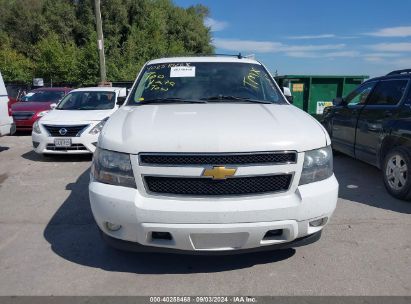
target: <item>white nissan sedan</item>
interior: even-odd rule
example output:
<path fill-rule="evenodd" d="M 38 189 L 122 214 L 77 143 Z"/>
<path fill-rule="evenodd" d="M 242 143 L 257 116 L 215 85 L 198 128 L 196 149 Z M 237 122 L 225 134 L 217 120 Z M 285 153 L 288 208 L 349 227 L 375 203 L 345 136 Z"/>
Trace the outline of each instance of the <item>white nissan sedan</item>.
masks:
<path fill-rule="evenodd" d="M 126 88 L 108 87 L 93 87 L 89 88 L 81 88 L 72 91 L 68 94 L 57 104 L 51 104 L 52 110 L 44 116 L 33 125 L 32 140 L 34 151 L 41 154 L 77 154 L 92 153 L 95 151 L 99 134 L 110 115 L 113 114 L 124 101 L 127 93 Z"/>

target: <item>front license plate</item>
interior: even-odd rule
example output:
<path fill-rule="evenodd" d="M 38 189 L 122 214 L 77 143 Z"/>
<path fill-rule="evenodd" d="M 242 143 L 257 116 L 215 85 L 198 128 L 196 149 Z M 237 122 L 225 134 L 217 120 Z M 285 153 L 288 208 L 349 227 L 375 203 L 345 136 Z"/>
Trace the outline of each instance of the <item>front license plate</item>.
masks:
<path fill-rule="evenodd" d="M 56 138 L 55 140 L 54 138 L 54 143 L 56 147 L 70 147 L 71 145 L 71 138 Z"/>

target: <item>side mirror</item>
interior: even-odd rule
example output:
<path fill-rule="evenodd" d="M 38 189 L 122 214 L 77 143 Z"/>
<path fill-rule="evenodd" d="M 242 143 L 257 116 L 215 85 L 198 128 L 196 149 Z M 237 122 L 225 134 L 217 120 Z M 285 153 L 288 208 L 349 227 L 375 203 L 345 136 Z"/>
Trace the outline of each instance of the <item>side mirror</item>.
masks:
<path fill-rule="evenodd" d="M 57 104 L 56 103 L 52 103 L 51 105 L 50 103 L 50 107 L 53 111 L 57 106 Z"/>
<path fill-rule="evenodd" d="M 117 97 L 117 101 L 116 104 L 120 106 L 123 105 L 126 99 L 126 96 L 122 96 L 124 97 Z"/>
<path fill-rule="evenodd" d="M 345 100 L 343 98 L 339 97 L 336 98 L 332 100 L 334 101 L 332 101 L 334 106 L 345 106 L 346 104 Z"/>
<path fill-rule="evenodd" d="M 284 87 L 282 88 L 283 90 L 284 96 L 285 96 L 288 102 L 292 104 L 293 102 L 293 97 L 291 93 L 291 91 L 288 87 Z"/>

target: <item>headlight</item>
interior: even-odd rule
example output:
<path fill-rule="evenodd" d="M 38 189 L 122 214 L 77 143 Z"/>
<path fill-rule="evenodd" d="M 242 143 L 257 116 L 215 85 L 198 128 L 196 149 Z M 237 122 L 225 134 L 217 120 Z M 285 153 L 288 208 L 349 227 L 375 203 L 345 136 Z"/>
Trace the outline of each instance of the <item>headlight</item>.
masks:
<path fill-rule="evenodd" d="M 129 154 L 116 152 L 97 148 L 93 156 L 93 161 L 91 171 L 91 173 L 95 180 L 102 183 L 121 186 L 127 187 L 136 188 L 136 185 L 133 173 Z"/>
<path fill-rule="evenodd" d="M 41 132 L 39 124 L 39 120 L 36 120 L 34 124 L 33 125 L 33 132 L 38 134 L 42 133 Z"/>
<path fill-rule="evenodd" d="M 50 111 L 48 110 L 44 110 L 46 111 L 42 111 L 38 113 L 37 114 L 38 117 L 41 117 L 45 115 Z"/>
<path fill-rule="evenodd" d="M 323 148 L 315 150 L 305 152 L 303 168 L 300 180 L 299 185 L 302 185 L 323 180 L 333 175 L 333 159 L 331 145 Z"/>
<path fill-rule="evenodd" d="M 90 134 L 95 135 L 99 133 L 100 133 L 103 128 L 105 124 L 108 119 L 108 117 L 104 119 L 95 126 L 93 127 L 89 133 Z"/>

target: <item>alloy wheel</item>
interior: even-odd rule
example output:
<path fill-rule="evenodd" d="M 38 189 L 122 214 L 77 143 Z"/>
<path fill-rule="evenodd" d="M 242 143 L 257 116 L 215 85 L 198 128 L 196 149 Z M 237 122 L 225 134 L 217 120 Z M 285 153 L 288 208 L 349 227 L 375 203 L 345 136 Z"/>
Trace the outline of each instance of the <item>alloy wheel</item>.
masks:
<path fill-rule="evenodd" d="M 408 169 L 405 161 L 399 154 L 395 154 L 388 160 L 386 168 L 386 172 L 385 172 L 388 183 L 391 188 L 395 190 L 400 190 L 405 186 L 408 175 Z"/>

